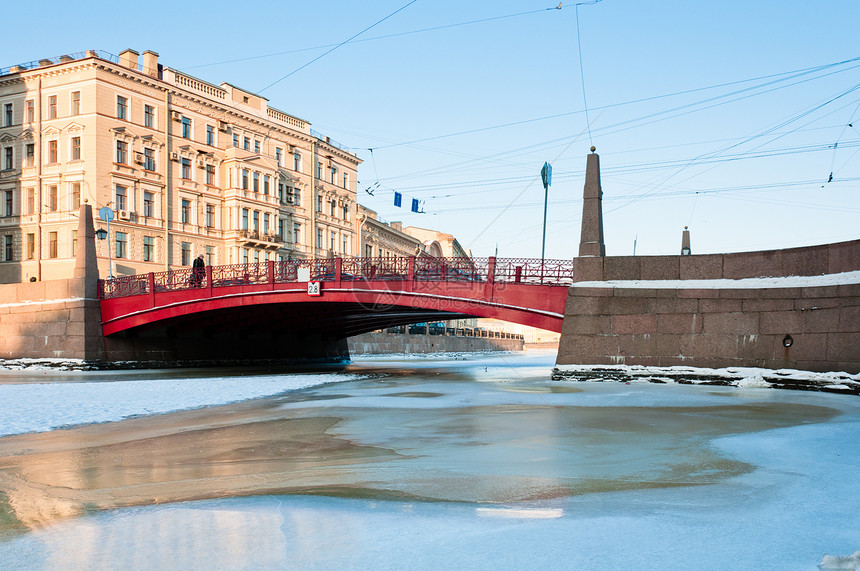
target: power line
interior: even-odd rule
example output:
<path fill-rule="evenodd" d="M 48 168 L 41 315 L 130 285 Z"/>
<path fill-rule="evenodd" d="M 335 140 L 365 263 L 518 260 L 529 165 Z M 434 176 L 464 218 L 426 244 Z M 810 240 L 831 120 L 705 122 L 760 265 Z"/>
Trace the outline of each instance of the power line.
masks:
<path fill-rule="evenodd" d="M 259 94 L 263 92 L 305 68 L 359 36 L 381 23 L 395 15 L 416 2 L 418 0 L 411 0 L 411 1 L 383 18 L 342 42 L 336 45 L 322 54 L 289 73 L 258 91 Z"/>

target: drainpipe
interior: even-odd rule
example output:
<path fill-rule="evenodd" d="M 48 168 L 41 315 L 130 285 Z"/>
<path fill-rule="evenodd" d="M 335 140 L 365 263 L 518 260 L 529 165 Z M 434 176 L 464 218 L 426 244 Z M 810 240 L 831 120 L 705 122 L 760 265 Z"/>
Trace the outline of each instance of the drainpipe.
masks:
<path fill-rule="evenodd" d="M 42 129 L 42 113 L 42 79 L 40 74 L 38 78 L 37 91 L 38 95 L 36 104 L 38 111 L 38 139 L 37 146 L 38 150 L 37 167 L 37 182 L 34 201 L 34 207 L 36 210 L 36 220 L 37 230 L 35 233 L 34 253 L 36 257 L 37 275 L 37 280 L 42 281 L 42 259 L 41 255 L 42 221 L 42 204 L 43 170 L 42 166 L 44 155 Z"/>
<path fill-rule="evenodd" d="M 316 237 L 317 235 L 316 220 L 317 191 L 316 186 L 317 151 L 317 144 L 315 140 L 312 143 L 311 163 L 310 167 L 311 171 L 311 228 L 311 243 L 312 261 L 316 261 Z"/>
<path fill-rule="evenodd" d="M 166 167 L 165 172 L 166 181 L 165 186 L 165 193 L 162 197 L 162 209 L 164 213 L 163 223 L 164 225 L 164 272 L 169 270 L 172 248 L 171 248 L 169 227 L 170 215 L 172 211 L 172 168 L 171 153 L 172 147 L 171 130 L 172 122 L 170 104 L 170 91 L 168 87 L 165 90 L 165 130 L 166 152 L 163 160 Z"/>

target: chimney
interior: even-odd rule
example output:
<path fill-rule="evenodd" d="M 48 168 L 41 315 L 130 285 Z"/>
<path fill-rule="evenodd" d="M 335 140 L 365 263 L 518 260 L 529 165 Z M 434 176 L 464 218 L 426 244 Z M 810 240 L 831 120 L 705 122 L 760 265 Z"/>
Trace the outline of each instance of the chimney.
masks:
<path fill-rule="evenodd" d="M 390 225 L 391 228 L 398 231 L 402 231 L 402 222 L 391 222 Z"/>
<path fill-rule="evenodd" d="M 120 53 L 120 65 L 129 68 L 137 70 L 138 66 L 138 60 L 139 54 L 137 51 L 130 49 L 126 49 Z"/>
<path fill-rule="evenodd" d="M 148 50 L 143 53 L 143 72 L 153 77 L 158 77 L 158 60 L 159 54 L 150 50 Z"/>
<path fill-rule="evenodd" d="M 64 55 L 59 58 L 61 63 L 67 63 L 75 60 L 74 59 L 74 58 L 68 55 Z"/>
<path fill-rule="evenodd" d="M 682 238 L 681 255 L 686 256 L 691 254 L 690 232 L 686 226 L 685 227 L 682 233 Z"/>

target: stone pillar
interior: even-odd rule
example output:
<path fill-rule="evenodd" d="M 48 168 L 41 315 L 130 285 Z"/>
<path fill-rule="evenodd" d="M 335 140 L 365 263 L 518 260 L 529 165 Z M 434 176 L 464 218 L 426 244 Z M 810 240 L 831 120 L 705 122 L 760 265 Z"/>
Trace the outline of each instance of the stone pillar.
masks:
<path fill-rule="evenodd" d="M 600 181 L 599 156 L 595 153 L 595 147 L 591 147 L 592 153 L 587 157 L 586 176 L 584 188 L 584 197 L 581 228 L 581 239 L 578 256 L 583 257 L 605 256 L 605 250 L 602 215 L 602 191 Z"/>
<path fill-rule="evenodd" d="M 79 357 L 89 361 L 98 361 L 103 359 L 104 338 L 102 334 L 100 305 L 98 299 L 97 290 L 99 277 L 95 241 L 95 233 L 91 205 L 85 202 L 80 206 L 75 267 L 69 293 L 81 299 L 81 306 L 71 310 L 70 321 L 80 323 L 79 331 L 83 338 L 81 343 L 75 343 L 76 348 L 83 346 L 83 350 Z"/>
<path fill-rule="evenodd" d="M 681 255 L 691 255 L 691 250 L 690 233 L 686 225 L 683 231 L 682 236 Z"/>

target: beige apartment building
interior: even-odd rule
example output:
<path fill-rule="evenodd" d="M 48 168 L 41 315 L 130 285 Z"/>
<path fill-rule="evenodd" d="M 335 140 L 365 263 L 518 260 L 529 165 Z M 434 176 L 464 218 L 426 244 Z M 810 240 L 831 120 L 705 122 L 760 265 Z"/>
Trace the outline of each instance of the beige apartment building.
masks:
<path fill-rule="evenodd" d="M 101 277 L 107 276 L 109 253 L 114 276 L 166 270 L 189 265 L 198 254 L 204 254 L 208 264 L 235 264 L 360 254 L 356 192 L 358 156 L 311 129 L 309 123 L 270 106 L 266 98 L 226 83 L 216 86 L 160 64 L 155 52 L 126 50 L 118 56 L 92 51 L 0 69 L 0 283 L 43 280 L 72 276 L 77 241 L 78 213 L 82 200 L 92 205 L 94 213 L 107 206 L 114 214 L 107 240 L 96 242 Z M 109 226 L 96 216 L 96 230 Z"/>

